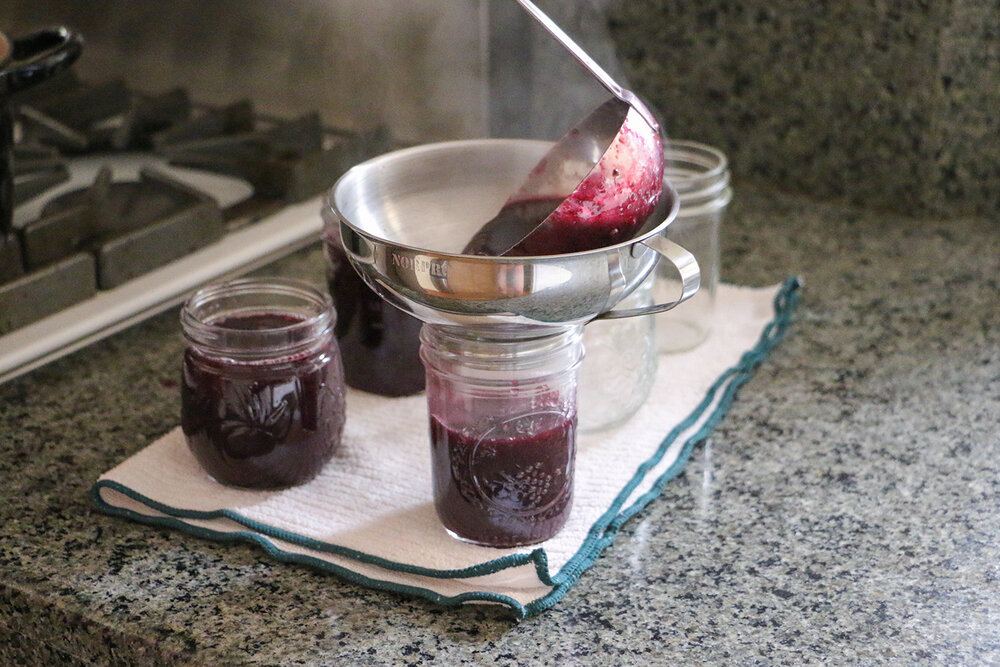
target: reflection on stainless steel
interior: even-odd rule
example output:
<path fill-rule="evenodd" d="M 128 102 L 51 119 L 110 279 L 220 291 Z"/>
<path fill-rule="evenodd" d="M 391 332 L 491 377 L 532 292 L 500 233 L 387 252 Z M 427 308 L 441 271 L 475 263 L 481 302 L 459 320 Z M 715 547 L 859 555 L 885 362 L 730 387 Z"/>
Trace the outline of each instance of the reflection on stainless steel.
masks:
<path fill-rule="evenodd" d="M 84 78 L 100 80 L 120 75 L 129 84 L 154 93 L 184 85 L 195 99 L 207 104 L 224 104 L 239 96 L 253 99 L 262 113 L 289 118 L 318 108 L 326 125 L 361 130 L 384 124 L 401 140 L 418 141 L 486 135 L 486 71 L 482 0 L 407 0 L 307 0 L 276 2 L 269 0 L 197 0 L 79 2 L 75 0 L 0 0 L 5 31 L 54 23 L 73 25 L 86 37 L 85 54 L 75 67 Z"/>
<path fill-rule="evenodd" d="M 587 252 L 531 257 L 489 257 L 457 254 L 457 250 L 488 220 L 523 177 L 552 145 L 547 142 L 524 140 L 473 140 L 425 145 L 386 154 L 354 167 L 337 182 L 328 201 L 339 221 L 345 251 L 368 283 L 390 302 L 426 322 L 442 324 L 485 325 L 543 325 L 584 323 L 606 312 L 639 285 L 662 256 L 675 263 L 682 274 L 689 278 L 685 298 L 697 289 L 698 267 L 688 252 L 667 242 L 673 256 L 655 248 L 666 241 L 661 235 L 677 213 L 677 199 L 671 187 L 665 185 L 658 208 L 632 241 Z"/>
<path fill-rule="evenodd" d="M 489 107 L 491 136 L 554 139 L 562 135 L 572 123 L 606 98 L 607 93 L 571 56 L 516 3 L 509 0 L 483 0 L 488 7 L 489 83 Z M 616 0 L 545 0 L 539 3 L 551 19 L 560 26 L 606 71 L 619 82 L 626 81 L 607 23 L 607 6 Z"/>
<path fill-rule="evenodd" d="M 628 551 L 628 562 L 634 574 L 641 574 L 646 568 L 646 564 L 649 557 L 649 538 L 651 530 L 651 520 L 647 517 L 641 517 L 636 523 L 629 540 L 626 542 Z"/>
<path fill-rule="evenodd" d="M 712 512 L 713 474 L 712 443 L 712 438 L 707 438 L 704 443 L 702 450 L 701 462 L 702 466 L 702 474 L 699 503 L 699 510 L 703 520 L 708 520 Z"/>
<path fill-rule="evenodd" d="M 99 3 L 70 0 L 0 0 L 4 29 L 13 35 L 43 25 L 67 23 L 79 29 L 86 38 L 85 52 L 74 68 L 90 79 L 123 76 L 129 84 L 151 91 L 166 91 L 183 84 L 196 100 L 218 104 L 243 96 L 253 99 L 264 113 L 291 118 L 307 110 L 319 109 L 328 125 L 356 130 L 385 124 L 395 136 L 409 143 L 487 136 L 554 139 L 606 97 L 606 92 L 512 0 L 287 0 L 279 3 L 272 0 L 109 0 Z M 545 0 L 543 9 L 618 81 L 626 81 L 608 30 L 605 7 L 613 0 Z"/>
<path fill-rule="evenodd" d="M 579 45 L 556 23 L 544 13 L 530 0 L 517 0 L 521 5 L 589 72 L 617 99 L 637 110 L 642 117 L 653 131 L 659 131 L 659 125 L 652 113 L 639 98 L 636 94 L 620 85 Z"/>

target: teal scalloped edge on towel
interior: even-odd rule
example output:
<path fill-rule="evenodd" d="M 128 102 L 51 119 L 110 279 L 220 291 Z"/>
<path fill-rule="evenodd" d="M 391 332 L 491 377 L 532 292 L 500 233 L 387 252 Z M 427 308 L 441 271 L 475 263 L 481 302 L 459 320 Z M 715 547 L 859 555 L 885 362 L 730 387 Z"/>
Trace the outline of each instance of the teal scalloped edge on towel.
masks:
<path fill-rule="evenodd" d="M 147 524 L 175 529 L 200 537 L 224 542 L 241 541 L 256 544 L 276 560 L 308 566 L 332 573 L 344 580 L 374 589 L 390 591 L 423 598 L 443 606 L 453 606 L 469 602 L 489 602 L 507 605 L 520 620 L 535 615 L 559 603 L 579 578 L 613 542 L 620 528 L 661 494 L 666 484 L 683 470 L 694 448 L 704 441 L 727 412 L 740 388 L 785 336 L 799 300 L 800 279 L 793 277 L 785 280 L 774 299 L 775 316 L 765 327 L 753 348 L 744 353 L 737 364 L 720 375 L 694 410 L 668 433 L 651 457 L 638 467 L 636 473 L 619 493 L 607 511 L 594 523 L 577 553 L 554 576 L 550 573 L 544 548 L 537 548 L 529 553 L 513 554 L 459 570 L 434 570 L 387 560 L 361 552 L 314 540 L 253 521 L 228 510 L 205 512 L 181 510 L 161 504 L 113 481 L 100 480 L 91 487 L 91 498 L 102 512 Z M 487 591 L 469 592 L 454 596 L 445 596 L 425 588 L 371 578 L 349 569 L 315 557 L 281 550 L 266 538 L 273 537 L 323 553 L 330 553 L 398 572 L 436 578 L 463 578 L 487 574 L 532 563 L 541 582 L 552 587 L 549 593 L 525 605 L 507 596 Z M 679 436 L 698 422 L 715 405 L 697 432 L 688 437 L 674 462 L 653 483 L 650 489 L 626 507 L 625 502 L 667 452 Z M 111 505 L 99 495 L 105 488 L 121 493 L 167 516 L 150 516 Z M 251 530 L 234 532 L 218 531 L 185 523 L 182 519 L 212 520 L 226 518 Z"/>

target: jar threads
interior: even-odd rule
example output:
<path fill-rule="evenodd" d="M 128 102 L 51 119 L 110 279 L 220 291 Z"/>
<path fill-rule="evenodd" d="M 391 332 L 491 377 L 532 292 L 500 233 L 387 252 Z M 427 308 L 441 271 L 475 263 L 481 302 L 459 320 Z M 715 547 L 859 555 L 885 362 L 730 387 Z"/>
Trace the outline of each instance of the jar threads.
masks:
<path fill-rule="evenodd" d="M 581 432 L 598 432 L 621 425 L 635 414 L 648 398 L 654 382 L 658 364 L 658 355 L 653 316 L 646 316 L 594 321 L 586 325 L 584 336 L 585 355 L 580 371 L 579 408 L 579 425 Z M 653 302 L 652 292 L 654 275 L 652 274 L 634 291 L 616 306 L 623 309 L 651 306 Z"/>
<path fill-rule="evenodd" d="M 728 205 L 733 197 L 727 156 L 717 148 L 693 141 L 671 140 L 664 143 L 665 165 L 664 177 L 678 192 L 680 207 L 677 217 L 667 228 L 666 237 L 689 250 L 697 259 L 701 273 L 701 286 L 695 295 L 675 309 L 655 316 L 656 334 L 659 352 L 674 353 L 689 350 L 704 342 L 710 334 L 715 311 L 715 299 L 719 278 L 720 248 L 720 228 Z M 654 297 L 658 301 L 667 300 L 680 290 L 674 269 L 661 263 L 657 265 Z"/>

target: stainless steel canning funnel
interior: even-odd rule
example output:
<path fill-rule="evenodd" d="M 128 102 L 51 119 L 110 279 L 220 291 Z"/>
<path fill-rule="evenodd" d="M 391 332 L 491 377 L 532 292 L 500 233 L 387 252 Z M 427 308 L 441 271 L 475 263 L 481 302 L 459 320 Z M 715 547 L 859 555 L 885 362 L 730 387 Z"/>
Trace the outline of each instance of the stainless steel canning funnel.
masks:
<path fill-rule="evenodd" d="M 353 167 L 333 187 L 326 199 L 337 219 L 344 250 L 365 281 L 388 302 L 428 323 L 473 326 L 581 324 L 598 317 L 623 317 L 665 311 L 692 296 L 698 290 L 700 275 L 694 256 L 662 235 L 678 212 L 678 198 L 672 188 L 666 184 L 657 209 L 632 241 L 579 253 L 528 257 L 490 257 L 459 254 L 468 240 L 498 209 L 523 177 L 552 146 L 551 142 L 511 139 L 484 139 L 428 144 L 391 152 Z M 624 311 L 608 312 L 644 280 L 660 257 L 672 263 L 680 273 L 682 289 L 677 301 Z"/>

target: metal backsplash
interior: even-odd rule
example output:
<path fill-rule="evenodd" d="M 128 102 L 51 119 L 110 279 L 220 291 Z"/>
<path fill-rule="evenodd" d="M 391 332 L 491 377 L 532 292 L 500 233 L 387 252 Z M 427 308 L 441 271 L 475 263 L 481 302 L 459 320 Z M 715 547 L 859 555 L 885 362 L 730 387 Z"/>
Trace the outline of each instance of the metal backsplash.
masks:
<path fill-rule="evenodd" d="M 608 99 L 609 93 L 519 7 L 515 0 L 487 0 L 487 41 L 489 57 L 489 128 L 493 136 L 522 137 L 555 140 L 600 103 Z M 607 23 L 609 0 L 535 0 L 536 4 L 581 46 L 620 83 L 627 83 Z"/>
<path fill-rule="evenodd" d="M 124 78 L 131 86 L 154 93 L 183 85 L 198 102 L 226 103 L 246 96 L 263 112 L 287 117 L 318 109 L 327 124 L 351 130 L 386 125 L 400 142 L 420 142 L 483 136 L 517 136 L 554 139 L 608 95 L 511 0 L 101 0 L 0 0 L 0 29 L 13 37 L 47 24 L 70 24 L 85 34 L 86 50 L 74 69 L 86 79 Z M 621 76 L 604 20 L 606 0 L 540 0 L 538 4 L 614 75 Z"/>
<path fill-rule="evenodd" d="M 81 2 L 77 0 L 0 0 L 0 29 L 14 37 L 46 24 L 68 24 L 80 30 L 86 39 L 85 52 L 74 68 L 82 77 L 96 79 L 122 77 L 138 89 L 157 92 L 184 85 L 198 102 L 225 103 L 243 97 L 251 99 L 261 112 L 289 117 L 316 109 L 333 126 L 358 130 L 384 123 L 403 141 L 421 141 L 485 135 L 487 128 L 486 49 L 483 36 L 485 8 L 480 0 L 295 0 L 113 0 Z"/>

